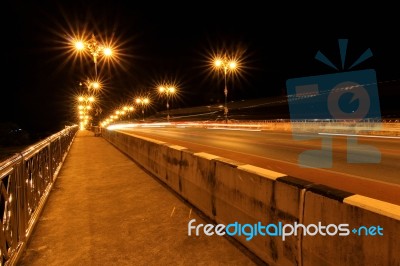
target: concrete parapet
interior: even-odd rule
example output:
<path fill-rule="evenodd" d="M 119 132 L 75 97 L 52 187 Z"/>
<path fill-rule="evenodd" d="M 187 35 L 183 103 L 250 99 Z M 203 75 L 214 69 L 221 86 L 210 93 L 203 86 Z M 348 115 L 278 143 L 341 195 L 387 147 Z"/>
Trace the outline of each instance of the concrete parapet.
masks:
<path fill-rule="evenodd" d="M 133 135 L 129 135 L 116 131 L 104 131 L 103 136 L 118 148 L 157 177 L 216 223 L 246 225 L 247 232 L 253 230 L 250 238 L 248 234 L 236 234 L 234 238 L 270 265 L 400 265 L 400 240 L 398 236 L 400 229 L 400 206 L 360 196 L 303 180 L 256 166 L 245 164 L 203 152 L 193 152 L 187 148 Z M 298 225 L 297 229 L 290 235 L 283 236 L 279 230 L 285 230 L 285 225 Z M 327 234 L 315 233 L 315 226 L 329 226 Z M 251 225 L 264 225 L 263 232 L 257 231 Z M 337 229 L 340 224 L 343 228 Z"/>

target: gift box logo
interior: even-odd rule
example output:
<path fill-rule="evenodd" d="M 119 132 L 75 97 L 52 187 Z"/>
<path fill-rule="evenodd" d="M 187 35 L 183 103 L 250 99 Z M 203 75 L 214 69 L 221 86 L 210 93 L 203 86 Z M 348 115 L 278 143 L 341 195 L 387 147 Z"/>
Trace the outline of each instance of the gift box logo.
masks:
<path fill-rule="evenodd" d="M 299 154 L 299 164 L 304 167 L 327 168 L 332 167 L 332 135 L 339 132 L 347 136 L 347 163 L 380 163 L 380 153 L 375 147 L 367 145 L 361 145 L 357 143 L 356 135 L 361 125 L 367 121 L 378 121 L 363 131 L 380 129 L 380 121 L 381 117 L 376 72 L 372 69 L 361 70 L 341 72 L 330 74 L 289 79 L 286 83 L 293 138 L 297 140 L 308 140 L 314 138 L 321 138 L 322 145 L 321 150 L 309 150 Z M 342 71 L 345 69 L 345 61 L 348 39 L 339 39 L 339 45 Z M 351 69 L 372 56 L 371 50 L 367 49 L 347 70 Z M 318 51 L 315 58 L 338 71 L 338 69 L 325 55 Z M 318 134 L 310 135 L 310 130 Z"/>

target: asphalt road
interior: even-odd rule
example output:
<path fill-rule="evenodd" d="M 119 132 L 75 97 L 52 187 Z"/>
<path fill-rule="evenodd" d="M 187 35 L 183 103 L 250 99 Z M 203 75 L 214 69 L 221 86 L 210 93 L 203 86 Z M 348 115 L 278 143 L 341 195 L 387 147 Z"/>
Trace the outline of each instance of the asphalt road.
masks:
<path fill-rule="evenodd" d="M 206 128 L 177 128 L 159 127 L 157 128 L 138 128 L 121 130 L 127 133 L 140 135 L 183 146 L 195 151 L 208 152 L 219 156 L 254 165 L 318 183 L 355 193 L 390 202 L 400 205 L 400 138 L 376 138 L 358 137 L 356 141 L 355 137 L 311 135 L 303 134 L 296 141 L 290 132 L 256 131 L 249 131 Z M 299 155 L 306 151 L 313 150 L 321 150 L 322 139 L 328 144 L 323 147 L 332 147 L 332 152 L 311 154 L 306 162 L 299 161 Z M 354 158 L 365 162 L 348 162 L 348 158 Z M 320 169 L 321 165 L 330 161 L 332 162 L 331 166 L 327 165 Z M 320 164 L 312 167 L 307 162 Z M 332 157 L 326 157 L 330 153 Z"/>

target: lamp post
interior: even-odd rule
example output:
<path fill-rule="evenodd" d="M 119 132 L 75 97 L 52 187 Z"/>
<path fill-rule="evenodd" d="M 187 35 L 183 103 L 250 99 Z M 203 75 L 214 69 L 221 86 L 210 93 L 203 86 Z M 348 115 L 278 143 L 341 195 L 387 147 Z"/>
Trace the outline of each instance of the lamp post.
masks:
<path fill-rule="evenodd" d="M 101 83 L 97 81 L 92 81 L 88 79 L 86 80 L 88 81 L 84 82 L 89 92 L 91 90 L 97 91 L 101 89 Z M 79 84 L 81 86 L 83 85 L 81 81 Z"/>
<path fill-rule="evenodd" d="M 94 64 L 95 76 L 96 80 L 98 75 L 97 67 L 98 59 L 100 56 L 111 57 L 113 54 L 112 48 L 98 43 L 94 34 L 92 34 L 92 36 L 88 41 L 84 41 L 80 40 L 79 41 L 75 41 L 75 49 L 78 51 L 87 51 L 91 54 Z"/>
<path fill-rule="evenodd" d="M 167 119 L 168 123 L 170 121 L 169 104 L 169 97 L 175 93 L 176 91 L 175 87 L 171 86 L 163 87 L 165 86 L 160 86 L 159 89 L 159 93 L 164 94 L 166 95 L 166 99 L 167 115 Z"/>
<path fill-rule="evenodd" d="M 141 105 L 142 107 L 142 114 L 143 120 L 141 121 L 144 121 L 144 111 L 145 105 L 149 104 L 150 102 L 149 98 L 145 97 L 147 98 L 142 98 L 140 97 L 136 99 L 136 103 Z"/>
<path fill-rule="evenodd" d="M 228 120 L 228 109 L 227 98 L 228 94 L 227 81 L 227 77 L 228 71 L 234 71 L 237 67 L 237 61 L 230 59 L 225 55 L 221 58 L 218 58 L 214 60 L 214 65 L 216 69 L 221 69 L 223 70 L 224 78 L 224 95 L 225 97 L 224 112 L 225 121 L 227 124 Z"/>
<path fill-rule="evenodd" d="M 124 106 L 123 109 L 124 112 L 128 113 L 128 119 L 130 119 L 130 113 L 134 111 L 134 107 L 132 106 Z"/>

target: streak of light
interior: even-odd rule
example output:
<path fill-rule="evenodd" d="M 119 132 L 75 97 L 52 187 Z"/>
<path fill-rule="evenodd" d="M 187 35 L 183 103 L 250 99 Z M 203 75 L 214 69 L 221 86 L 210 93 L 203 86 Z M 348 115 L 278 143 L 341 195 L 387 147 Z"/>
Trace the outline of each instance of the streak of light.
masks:
<path fill-rule="evenodd" d="M 374 138 L 378 138 L 395 139 L 400 139 L 400 137 L 396 136 L 388 136 L 370 135 L 362 135 L 352 134 L 334 133 L 317 133 L 320 135 L 337 136 L 357 137 Z"/>

